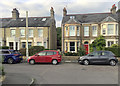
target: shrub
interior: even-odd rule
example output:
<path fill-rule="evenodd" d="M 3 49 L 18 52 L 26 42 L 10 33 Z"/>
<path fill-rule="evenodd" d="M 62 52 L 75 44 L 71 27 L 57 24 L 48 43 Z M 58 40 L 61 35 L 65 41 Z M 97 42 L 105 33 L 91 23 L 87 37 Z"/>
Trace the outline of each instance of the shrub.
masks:
<path fill-rule="evenodd" d="M 9 46 L 1 46 L 0 49 L 9 49 Z"/>
<path fill-rule="evenodd" d="M 86 51 L 84 47 L 85 46 L 80 46 L 82 47 L 79 47 L 78 51 L 78 55 L 81 56 L 82 56 L 86 55 Z"/>
<path fill-rule="evenodd" d="M 67 52 L 66 54 L 65 52 L 65 56 L 78 56 L 78 53 Z"/>
<path fill-rule="evenodd" d="M 116 55 L 114 56 L 120 57 L 120 47 L 108 47 L 104 49 L 112 52 Z"/>
<path fill-rule="evenodd" d="M 31 56 L 39 52 L 44 50 L 44 47 L 42 46 L 31 46 L 33 47 L 29 48 L 29 56 Z"/>
<path fill-rule="evenodd" d="M 33 46 L 29 48 L 29 56 L 31 56 L 39 52 L 44 50 L 44 47 L 42 46 Z M 26 48 L 21 48 L 20 51 L 20 53 L 24 56 L 26 56 Z"/>

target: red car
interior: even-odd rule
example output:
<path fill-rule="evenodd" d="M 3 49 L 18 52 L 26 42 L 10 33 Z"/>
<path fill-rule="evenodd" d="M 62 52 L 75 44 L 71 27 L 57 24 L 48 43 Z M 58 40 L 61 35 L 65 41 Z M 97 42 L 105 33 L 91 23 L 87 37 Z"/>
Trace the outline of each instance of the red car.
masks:
<path fill-rule="evenodd" d="M 28 63 L 32 64 L 39 63 L 51 63 L 55 65 L 59 63 L 59 61 L 60 63 L 62 59 L 60 53 L 59 55 L 59 51 L 53 50 L 44 50 L 46 51 L 42 51 L 28 58 Z"/>

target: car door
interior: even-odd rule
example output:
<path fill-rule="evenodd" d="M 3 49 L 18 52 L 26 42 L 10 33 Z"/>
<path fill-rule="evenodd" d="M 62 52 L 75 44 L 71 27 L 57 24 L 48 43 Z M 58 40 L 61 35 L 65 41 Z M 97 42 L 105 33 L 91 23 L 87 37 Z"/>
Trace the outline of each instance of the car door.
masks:
<path fill-rule="evenodd" d="M 52 51 L 47 51 L 46 56 L 45 58 L 46 62 L 51 62 L 52 58 L 54 54 L 54 52 Z"/>
<path fill-rule="evenodd" d="M 99 61 L 99 52 L 94 52 L 90 54 L 89 53 L 89 58 L 90 62 L 94 63 L 98 63 Z"/>
<path fill-rule="evenodd" d="M 102 51 L 100 55 L 100 62 L 102 63 L 106 63 L 107 62 L 109 58 L 109 54 L 107 52 L 103 51 Z"/>
<path fill-rule="evenodd" d="M 35 55 L 36 57 L 36 62 L 45 62 L 45 58 L 46 52 L 41 52 Z"/>

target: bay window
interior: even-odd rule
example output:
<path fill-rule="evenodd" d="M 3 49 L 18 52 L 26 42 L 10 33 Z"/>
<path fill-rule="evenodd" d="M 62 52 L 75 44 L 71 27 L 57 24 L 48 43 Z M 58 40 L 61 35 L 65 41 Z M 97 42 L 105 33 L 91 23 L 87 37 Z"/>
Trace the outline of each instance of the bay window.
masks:
<path fill-rule="evenodd" d="M 69 36 L 75 36 L 75 26 L 69 26 Z"/>
<path fill-rule="evenodd" d="M 78 25 L 77 28 L 77 36 L 80 36 L 80 30 Z"/>
<path fill-rule="evenodd" d="M 70 42 L 70 51 L 75 51 L 75 42 Z"/>
<path fill-rule="evenodd" d="M 114 24 L 108 24 L 108 31 L 107 29 L 108 33 L 106 34 L 110 35 L 114 33 Z"/>

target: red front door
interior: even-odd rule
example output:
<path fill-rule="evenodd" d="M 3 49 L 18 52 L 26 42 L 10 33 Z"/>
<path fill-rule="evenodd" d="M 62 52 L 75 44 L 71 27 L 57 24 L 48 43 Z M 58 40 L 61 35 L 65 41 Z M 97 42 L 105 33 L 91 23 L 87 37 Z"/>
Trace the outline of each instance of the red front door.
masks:
<path fill-rule="evenodd" d="M 88 54 L 89 48 L 88 44 L 84 44 L 85 50 L 86 50 L 86 54 Z"/>

